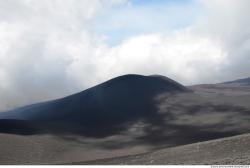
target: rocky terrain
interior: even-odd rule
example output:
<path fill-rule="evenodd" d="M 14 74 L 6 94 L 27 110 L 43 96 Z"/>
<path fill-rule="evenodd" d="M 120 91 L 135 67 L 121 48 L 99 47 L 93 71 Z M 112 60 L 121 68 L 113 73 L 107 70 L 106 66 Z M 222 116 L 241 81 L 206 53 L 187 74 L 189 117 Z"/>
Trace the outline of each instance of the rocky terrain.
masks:
<path fill-rule="evenodd" d="M 88 162 L 72 163 L 75 164 L 83 164 L 106 165 L 159 165 L 163 165 L 167 164 L 174 165 L 176 164 L 181 165 L 185 164 L 186 165 L 200 164 L 204 165 L 209 164 L 209 165 L 213 164 L 214 165 L 218 164 L 223 165 L 250 165 L 250 134 L 244 134 L 237 136 L 202 142 L 175 147 L 167 148 L 150 152 L 143 154 L 134 155 L 122 157 L 97 160 Z"/>
<path fill-rule="evenodd" d="M 125 75 L 118 77 L 76 94 L 59 99 L 26 106 L 9 111 L 0 113 L 0 164 L 128 164 L 207 164 L 248 163 L 248 144 L 250 128 L 250 87 L 248 78 L 219 84 L 209 84 L 190 86 L 184 86 L 166 77 L 158 76 Z M 234 138 L 215 140 L 237 135 L 243 135 Z"/>

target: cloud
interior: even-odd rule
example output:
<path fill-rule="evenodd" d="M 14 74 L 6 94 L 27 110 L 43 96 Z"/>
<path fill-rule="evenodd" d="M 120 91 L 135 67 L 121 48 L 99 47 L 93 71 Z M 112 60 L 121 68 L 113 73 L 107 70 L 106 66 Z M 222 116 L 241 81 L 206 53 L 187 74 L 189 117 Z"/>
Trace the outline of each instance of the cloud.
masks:
<path fill-rule="evenodd" d="M 163 74 L 179 81 L 189 84 L 202 81 L 207 81 L 211 79 L 211 74 L 215 74 L 219 71 L 219 67 L 223 62 L 226 56 L 223 53 L 219 45 L 209 38 L 197 36 L 192 30 L 187 28 L 188 29 L 180 30 L 175 32 L 159 34 L 143 35 L 128 39 L 118 46 L 109 49 L 106 57 L 108 64 L 109 62 L 107 73 L 111 71 L 117 75 L 120 75 L 126 72 L 129 73 L 136 73 L 148 75 L 156 73 L 157 74 Z M 105 61 L 101 64 L 105 65 Z"/>
<path fill-rule="evenodd" d="M 0 77 L 1 81 L 0 88 L 0 99 L 1 101 L 0 110 L 6 109 L 43 100 L 51 99 L 64 96 L 87 87 L 91 76 L 91 69 L 95 66 L 90 64 L 96 47 L 94 43 L 98 43 L 93 37 L 89 29 L 91 29 L 90 24 L 91 20 L 99 10 L 105 9 L 121 3 L 125 3 L 125 1 L 104 1 L 94 0 L 89 3 L 88 1 L 74 0 L 63 1 L 59 0 L 52 1 L 48 0 L 41 1 L 29 0 L 23 1 L 0 1 Z M 78 66 L 78 72 L 71 71 L 71 66 Z M 79 79 L 75 79 L 75 74 L 71 73 L 80 73 Z M 82 63 L 79 66 L 78 60 Z"/>
<path fill-rule="evenodd" d="M 191 9 L 192 4 L 205 12 L 196 14 L 195 19 L 190 17 L 190 22 L 169 29 L 168 22 L 174 22 L 170 20 L 171 11 L 162 10 L 162 19 L 151 22 L 161 22 L 166 14 L 166 23 L 151 27 L 157 31 L 140 30 L 139 20 L 137 26 L 130 26 L 136 24 L 119 20 L 128 16 L 133 17 L 129 12 L 140 15 L 136 18 L 142 18 L 142 23 L 147 23 L 147 16 L 157 11 L 151 10 L 149 6 L 137 13 L 138 8 L 128 1 L 124 0 L 117 1 L 99 0 L 88 1 L 74 0 L 63 1 L 59 0 L 52 1 L 48 0 L 38 1 L 33 0 L 13 1 L 0 1 L 0 101 L 0 111 L 23 105 L 60 97 L 77 92 L 116 76 L 129 73 L 150 74 L 162 74 L 185 84 L 210 83 L 233 79 L 250 75 L 249 66 L 250 60 L 248 55 L 250 48 L 250 22 L 248 22 L 248 11 L 249 1 L 245 0 L 234 1 L 230 0 L 193 1 L 190 5 L 177 8 L 182 10 Z M 106 28 L 113 32 L 112 26 L 115 21 L 118 26 L 118 34 L 126 33 L 126 29 L 136 29 L 133 34 L 128 32 L 129 36 L 123 36 L 119 43 L 110 46 L 107 39 L 117 35 L 105 34 L 105 31 L 99 31 Z M 122 12 L 123 8 L 130 9 Z M 107 15 L 101 15 L 109 11 Z"/>
<path fill-rule="evenodd" d="M 207 2 L 203 0 L 201 3 L 203 3 L 207 10 L 211 13 L 200 23 L 197 26 L 201 31 L 211 37 L 220 41 L 224 45 L 224 49 L 227 53 L 229 59 L 225 60 L 227 63 L 223 68 L 222 66 L 221 77 L 223 79 L 231 79 L 236 78 L 245 77 L 250 75 L 250 70 L 249 66 L 250 61 L 249 57 L 250 47 L 250 23 L 248 20 L 249 10 L 247 9 L 250 4 L 250 2 L 246 0 L 242 0 L 238 1 L 233 0 L 225 1 L 227 0 L 218 1 L 214 0 Z"/>

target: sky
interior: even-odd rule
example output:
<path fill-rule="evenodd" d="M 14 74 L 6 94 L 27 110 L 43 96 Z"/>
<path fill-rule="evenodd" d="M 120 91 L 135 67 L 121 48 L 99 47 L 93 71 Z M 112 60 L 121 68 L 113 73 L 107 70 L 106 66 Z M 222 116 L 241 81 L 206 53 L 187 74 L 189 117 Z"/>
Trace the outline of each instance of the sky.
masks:
<path fill-rule="evenodd" d="M 190 85 L 204 83 L 214 83 L 242 78 L 250 76 L 250 41 L 249 0 L 111 0 L 44 0 L 40 1 L 34 0 L 0 0 L 0 111 L 32 103 L 58 98 L 78 92 L 117 76 L 127 74 L 140 74 L 144 75 L 159 74 L 169 77 L 185 85 Z"/>

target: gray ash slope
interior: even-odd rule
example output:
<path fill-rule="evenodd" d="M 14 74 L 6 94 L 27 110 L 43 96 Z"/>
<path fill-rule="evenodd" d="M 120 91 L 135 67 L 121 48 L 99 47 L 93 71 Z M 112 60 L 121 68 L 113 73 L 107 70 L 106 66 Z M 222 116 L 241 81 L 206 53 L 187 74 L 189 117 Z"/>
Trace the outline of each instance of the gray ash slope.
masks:
<path fill-rule="evenodd" d="M 74 162 L 81 163 L 84 161 L 122 156 L 154 151 L 160 148 L 165 148 L 188 144 L 237 135 L 250 132 L 250 85 L 228 84 L 208 84 L 185 87 L 167 78 L 160 76 L 150 76 L 128 75 L 119 77 L 79 93 L 60 99 L 43 103 L 28 106 L 4 113 L 0 113 L 0 145 L 4 152 L 0 152 L 0 163 L 26 163 L 26 153 L 34 153 L 33 157 L 28 160 L 30 164 L 35 163 L 41 164 L 56 163 L 70 163 Z M 225 156 L 220 153 L 214 152 L 214 156 Z M 194 154 L 197 158 L 195 164 L 199 164 L 199 156 Z M 156 159 L 161 156 L 153 155 Z M 229 148 L 229 152 L 236 149 Z M 32 147 L 26 144 L 33 143 Z"/>
<path fill-rule="evenodd" d="M 237 136 L 208 141 L 191 144 L 175 147 L 162 149 L 147 153 L 130 156 L 126 156 L 114 158 L 96 160 L 94 161 L 70 163 L 73 164 L 102 165 L 167 165 L 197 165 L 195 164 L 204 165 L 208 164 L 213 165 L 217 164 L 222 165 L 250 165 L 250 148 L 248 148 L 250 144 L 250 134 L 245 134 Z"/>
<path fill-rule="evenodd" d="M 0 114 L 0 132 L 8 133 L 25 134 L 50 133 L 68 133 L 81 134 L 89 136 L 99 137 L 111 135 L 125 129 L 130 124 L 140 120 L 146 120 L 151 123 L 158 123 L 161 119 L 156 112 L 154 99 L 158 94 L 167 93 L 185 92 L 188 90 L 185 87 L 172 80 L 162 76 L 125 75 L 113 79 L 79 93 L 60 99 L 42 103 L 27 106 L 6 112 Z"/>

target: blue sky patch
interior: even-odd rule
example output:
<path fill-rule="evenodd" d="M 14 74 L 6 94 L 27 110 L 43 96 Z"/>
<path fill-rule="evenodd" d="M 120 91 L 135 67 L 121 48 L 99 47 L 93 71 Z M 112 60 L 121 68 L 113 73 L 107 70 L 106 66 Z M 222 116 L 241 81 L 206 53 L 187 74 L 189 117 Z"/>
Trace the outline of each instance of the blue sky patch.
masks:
<path fill-rule="evenodd" d="M 105 35 L 107 38 L 107 43 L 110 45 L 115 45 L 132 36 L 143 34 L 156 33 L 172 30 L 179 29 L 191 25 L 199 16 L 203 14 L 201 6 L 196 2 L 189 0 L 168 0 L 164 1 L 160 0 L 144 0 L 146 1 L 139 0 L 135 0 L 130 3 L 115 7 L 110 10 L 105 11 L 98 15 L 95 21 L 94 27 L 94 31 L 99 35 Z"/>

